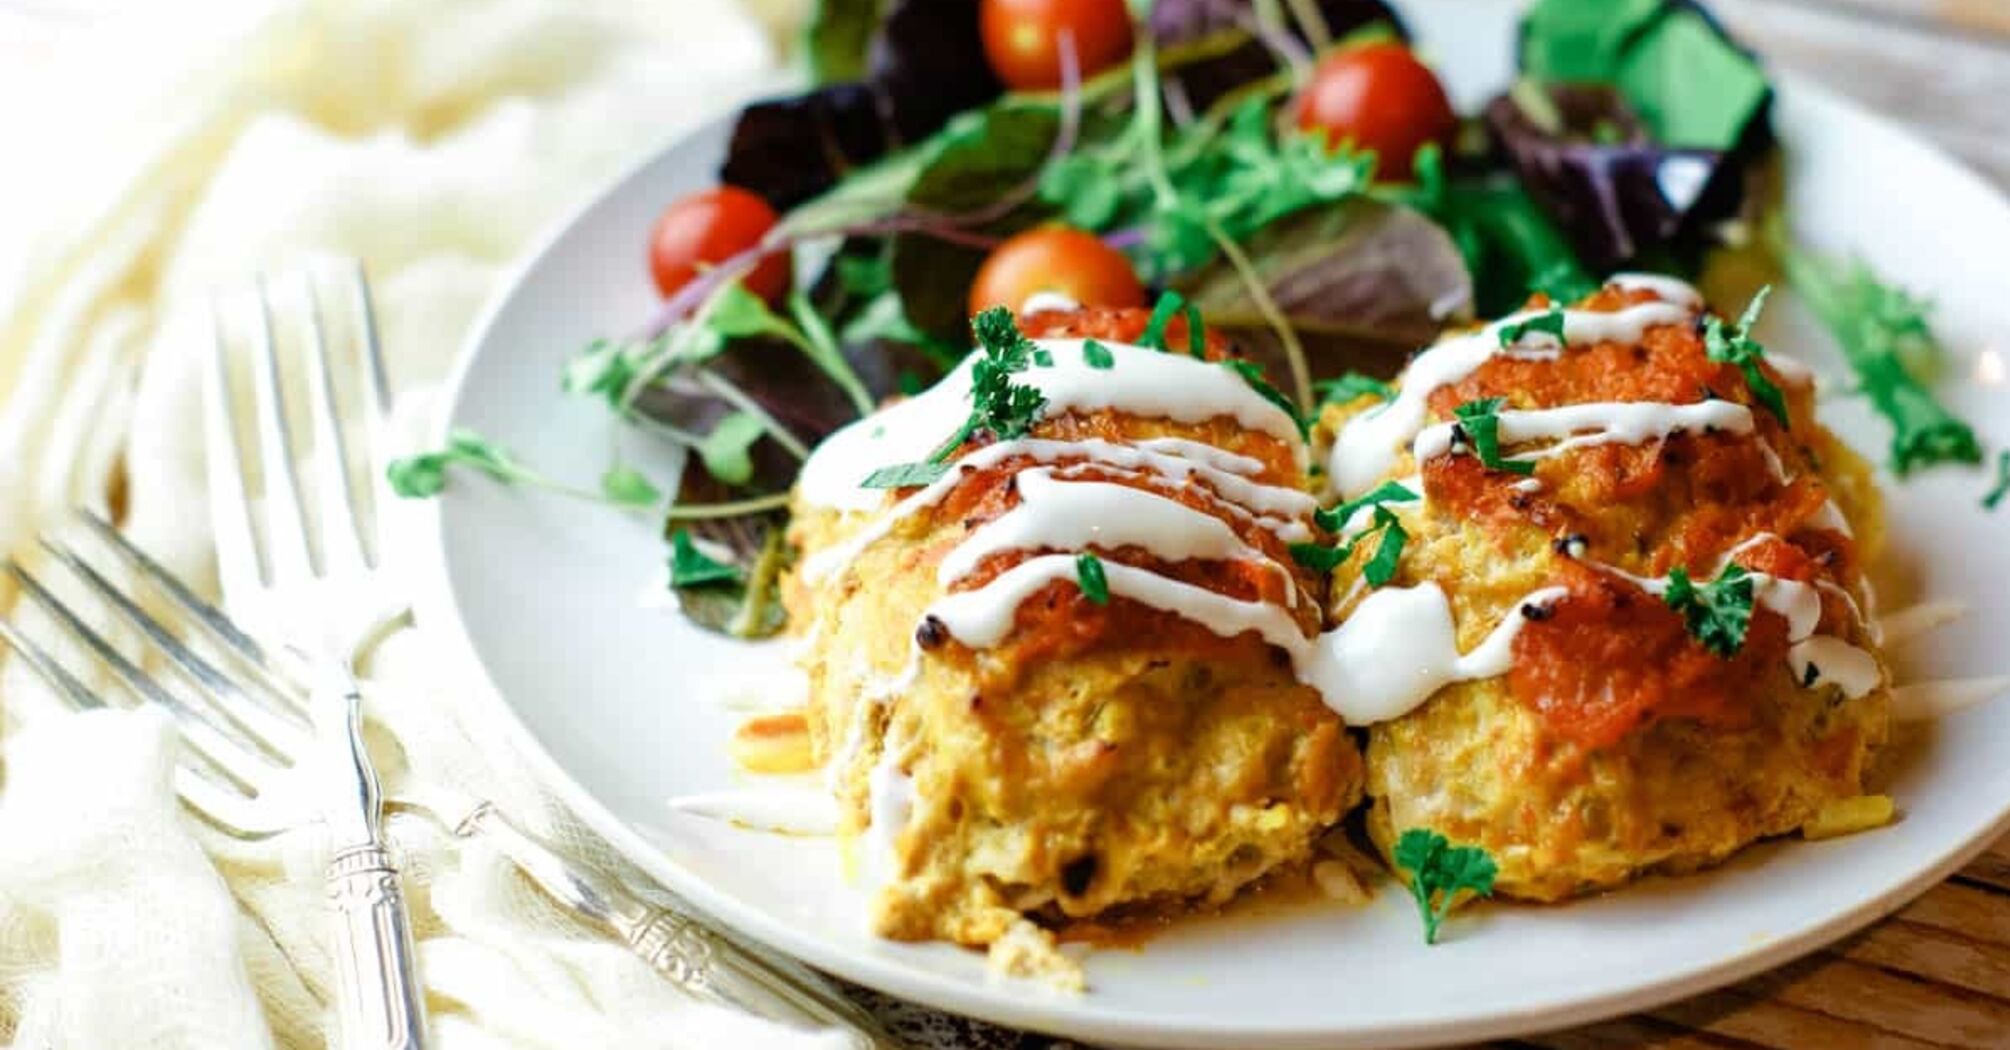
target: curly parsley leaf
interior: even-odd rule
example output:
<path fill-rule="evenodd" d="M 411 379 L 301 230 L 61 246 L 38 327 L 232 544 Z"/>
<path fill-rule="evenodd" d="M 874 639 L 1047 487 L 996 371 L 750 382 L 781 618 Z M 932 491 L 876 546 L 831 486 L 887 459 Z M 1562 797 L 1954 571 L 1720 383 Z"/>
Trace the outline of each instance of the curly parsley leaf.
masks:
<path fill-rule="evenodd" d="M 1443 921 L 1460 901 L 1462 893 L 1480 897 L 1491 897 L 1497 872 L 1497 864 L 1483 848 L 1475 846 L 1454 846 L 1442 835 L 1427 828 L 1410 828 L 1401 834 L 1393 851 L 1394 864 L 1409 875 L 1408 884 L 1424 927 L 1426 944 L 1436 944 Z"/>
<path fill-rule="evenodd" d="M 1314 384 L 1315 393 L 1320 397 L 1322 404 L 1347 404 L 1361 397 L 1371 395 L 1382 401 L 1391 401 L 1396 396 L 1394 387 L 1390 384 L 1355 371 L 1350 371 L 1336 378 L 1320 381 Z"/>
<path fill-rule="evenodd" d="M 1983 499 L 1982 504 L 1985 509 L 1993 511 L 2001 504 L 2006 497 L 2010 497 L 2010 448 L 1999 452 L 1996 462 L 1996 476 L 1993 486 Z"/>
<path fill-rule="evenodd" d="M 1456 407 L 1453 414 L 1460 421 L 1456 425 L 1470 443 L 1481 464 L 1487 468 L 1520 475 L 1531 475 L 1536 466 L 1532 461 L 1505 459 L 1501 453 L 1499 433 L 1499 414 L 1506 398 L 1494 397 L 1467 402 Z"/>
<path fill-rule="evenodd" d="M 1503 325 L 1498 330 L 1499 346 L 1504 349 L 1512 348 L 1529 335 L 1538 333 L 1551 335 L 1560 345 L 1565 339 L 1566 312 L 1560 307 L 1553 307 L 1547 311 L 1521 321 Z"/>
<path fill-rule="evenodd" d="M 1740 369 L 1755 400 L 1775 416 L 1782 426 L 1790 425 L 1784 394 L 1761 367 L 1765 357 L 1765 348 L 1750 336 L 1771 290 L 1769 286 L 1759 289 L 1734 327 L 1727 327 L 1720 318 L 1713 316 L 1706 320 L 1705 347 L 1709 360 L 1736 365 Z"/>
<path fill-rule="evenodd" d="M 1098 606 L 1106 606 L 1110 598 L 1106 576 L 1101 560 L 1093 553 L 1084 552 L 1077 555 L 1075 562 L 1078 585 L 1084 596 Z"/>
<path fill-rule="evenodd" d="M 1019 330 L 1010 309 L 993 306 L 972 319 L 972 329 L 982 352 L 972 363 L 971 393 L 972 411 L 964 423 L 929 456 L 927 463 L 943 464 L 955 450 L 976 433 L 987 431 L 1000 440 L 1012 440 L 1027 434 L 1040 419 L 1047 401 L 1037 388 L 1013 382 L 1012 376 L 1031 368 L 1040 349 Z"/>
<path fill-rule="evenodd" d="M 671 534 L 670 583 L 673 588 L 742 583 L 746 574 L 737 566 L 725 563 L 708 556 L 697 546 L 688 529 L 679 528 Z"/>
<path fill-rule="evenodd" d="M 1682 616 L 1689 633 L 1706 648 L 1722 657 L 1733 657 L 1743 646 L 1748 632 L 1756 592 L 1755 581 L 1744 567 L 1733 564 L 1726 566 L 1714 581 L 1698 586 L 1683 568 L 1677 567 L 1671 573 L 1662 600 Z"/>
<path fill-rule="evenodd" d="M 1891 467 L 1902 476 L 1918 468 L 1945 462 L 1981 463 L 1982 451 L 1973 429 L 1936 400 L 1924 381 L 1943 354 L 1931 330 L 1925 303 L 1880 280 L 1866 264 L 1829 258 L 1790 247 L 1783 252 L 1786 272 L 1793 287 L 1836 338 L 1845 358 L 1876 411 L 1892 424 Z"/>

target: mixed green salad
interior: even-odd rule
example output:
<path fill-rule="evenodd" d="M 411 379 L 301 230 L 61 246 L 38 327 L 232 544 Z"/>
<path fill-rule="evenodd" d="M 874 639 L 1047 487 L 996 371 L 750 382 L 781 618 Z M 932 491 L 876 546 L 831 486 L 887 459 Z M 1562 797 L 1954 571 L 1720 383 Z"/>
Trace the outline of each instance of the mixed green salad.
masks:
<path fill-rule="evenodd" d="M 595 492 L 555 484 L 474 433 L 393 467 L 393 487 L 410 497 L 438 493 L 452 465 L 667 516 L 670 584 L 694 621 L 743 638 L 771 635 L 783 626 L 775 587 L 790 554 L 782 537 L 789 486 L 819 440 L 890 397 L 922 390 L 971 353 L 973 315 L 1045 294 L 1088 306 L 1184 309 L 1233 341 L 1301 415 L 1377 387 L 1442 331 L 1513 310 L 1536 292 L 1567 302 L 1621 269 L 1696 278 L 1726 252 L 1781 276 L 1836 335 L 1861 392 L 1890 424 L 1893 471 L 1982 460 L 1976 436 L 1925 387 L 1939 355 L 1924 302 L 1882 281 L 1866 263 L 1814 254 L 1788 242 L 1777 202 L 1770 86 L 1761 62 L 1693 0 L 1537 0 L 1513 41 L 1520 75 L 1477 113 L 1457 113 L 1396 9 L 1372 0 L 821 0 L 803 49 L 811 89 L 749 106 L 739 115 L 717 187 L 671 203 L 647 237 L 649 265 L 664 301 L 628 335 L 592 342 L 566 366 L 564 387 L 692 455 L 676 489 L 614 461 Z"/>

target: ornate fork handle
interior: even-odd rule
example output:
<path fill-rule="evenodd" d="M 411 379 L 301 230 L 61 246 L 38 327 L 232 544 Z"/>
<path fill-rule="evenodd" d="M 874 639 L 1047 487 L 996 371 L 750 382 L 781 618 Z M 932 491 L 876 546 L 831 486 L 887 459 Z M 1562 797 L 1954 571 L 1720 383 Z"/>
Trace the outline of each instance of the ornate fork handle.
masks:
<path fill-rule="evenodd" d="M 508 821 L 491 803 L 482 802 L 453 829 L 462 838 L 480 833 L 559 903 L 616 934 L 659 973 L 690 994 L 769 1017 L 847 1030 L 874 1050 L 897 1050 L 899 1044 L 869 1013 L 840 995 L 825 979 L 792 960 L 747 947 L 689 917 L 648 904 L 613 880 L 584 871 Z"/>
<path fill-rule="evenodd" d="M 387 851 L 379 844 L 365 844 L 341 850 L 331 859 L 327 876 L 328 900 L 337 917 L 334 950 L 341 1049 L 346 1050 L 418 1050 L 423 1044 L 423 1015 L 416 978 L 415 951 L 398 873 Z"/>

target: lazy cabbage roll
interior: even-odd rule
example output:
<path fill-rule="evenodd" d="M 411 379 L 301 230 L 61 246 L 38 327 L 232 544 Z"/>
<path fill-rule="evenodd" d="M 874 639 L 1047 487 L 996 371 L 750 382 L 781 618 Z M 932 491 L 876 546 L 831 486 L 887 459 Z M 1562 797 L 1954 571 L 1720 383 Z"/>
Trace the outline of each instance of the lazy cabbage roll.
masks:
<path fill-rule="evenodd" d="M 810 459 L 796 489 L 792 538 L 802 555 L 784 589 L 792 622 L 808 625 L 798 652 L 810 679 L 809 729 L 841 805 L 841 833 L 872 893 L 871 922 L 882 936 L 987 945 L 1052 945 L 1047 928 L 1123 906 L 1222 901 L 1270 869 L 1307 856 L 1314 838 L 1360 797 L 1361 759 L 1338 717 L 1295 676 L 1293 659 L 1320 631 L 1323 579 L 1295 565 L 1288 545 L 1309 540 L 1316 501 L 1305 488 L 1308 448 L 1294 419 L 1225 359 L 1220 342 L 1193 347 L 1184 323 L 1172 323 L 1159 350 L 1137 347 L 1149 317 L 1138 311 L 1043 311 L 1014 324 L 1002 310 L 977 319 L 981 347 L 941 384 L 836 433 Z"/>
<path fill-rule="evenodd" d="M 1806 828 L 1812 834 L 1889 820 L 1889 800 L 1864 796 L 1866 769 L 1887 734 L 1889 696 L 1863 569 L 1880 536 L 1879 502 L 1866 465 L 1815 420 L 1811 377 L 1793 361 L 1767 356 L 1738 324 L 1708 314 L 1696 292 L 1677 281 L 1624 276 L 1565 311 L 1539 298 L 1521 315 L 1442 341 L 1414 359 L 1387 400 L 1372 393 L 1328 410 L 1319 427 L 1331 481 L 1354 549 L 1332 579 L 1339 651 L 1382 657 L 1348 671 L 1343 715 L 1368 728 L 1369 832 L 1386 853 L 1404 830 L 1418 826 L 1487 849 L 1499 862 L 1498 891 L 1544 901 L 1618 885 L 1647 870 L 1686 871 L 1717 863 L 1753 840 Z"/>

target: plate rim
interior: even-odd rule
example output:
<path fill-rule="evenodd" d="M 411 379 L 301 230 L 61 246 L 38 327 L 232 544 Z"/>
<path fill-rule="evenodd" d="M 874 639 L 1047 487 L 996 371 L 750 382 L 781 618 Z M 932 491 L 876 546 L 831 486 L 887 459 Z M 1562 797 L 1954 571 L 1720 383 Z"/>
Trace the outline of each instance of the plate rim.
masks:
<path fill-rule="evenodd" d="M 547 792 L 631 862 L 727 931 L 879 992 L 1004 1026 L 1117 1045 L 1209 1049 L 1229 1038 L 1251 1048 L 1413 1047 L 1502 1038 L 1593 1023 L 1676 1001 L 1777 968 L 1864 928 L 1896 911 L 1957 872 L 2010 830 L 2010 798 L 1983 828 L 1888 889 L 1795 934 L 1744 945 L 1705 964 L 1640 985 L 1575 999 L 1557 999 L 1471 1018 L 1326 1027 L 1268 1026 L 1254 1018 L 1166 1027 L 1144 1014 L 1081 1014 L 1053 1008 L 1071 999 L 1010 994 L 1011 985 L 976 985 L 903 962 L 839 949 L 719 890 L 674 859 L 573 777 L 549 751 L 495 682 L 463 617 L 448 572 L 445 499 L 417 502 L 409 526 L 415 621 L 475 676 L 468 699 L 476 714 L 501 715 L 495 722 Z M 462 404 L 468 378 L 505 307 L 559 241 L 588 214 L 686 141 L 736 111 L 732 105 L 714 108 L 679 134 L 650 149 L 540 231 L 489 295 L 433 398 L 427 440 L 444 440 Z M 1898 122 L 1812 80 L 1784 72 L 1774 75 L 1776 92 L 1817 109 L 1832 109 L 1902 138 L 1959 180 L 1998 202 L 2010 215 L 2010 196 L 1957 156 Z"/>

